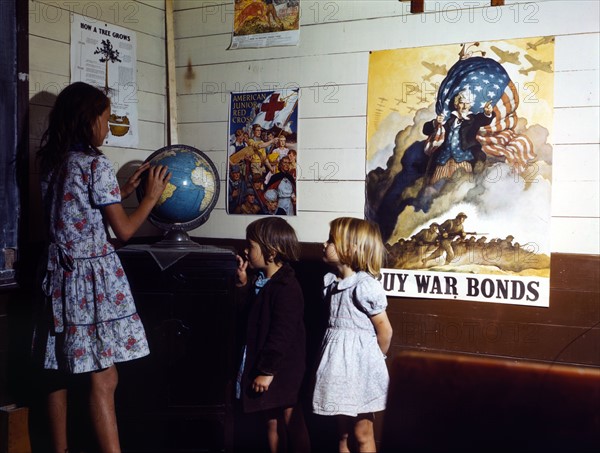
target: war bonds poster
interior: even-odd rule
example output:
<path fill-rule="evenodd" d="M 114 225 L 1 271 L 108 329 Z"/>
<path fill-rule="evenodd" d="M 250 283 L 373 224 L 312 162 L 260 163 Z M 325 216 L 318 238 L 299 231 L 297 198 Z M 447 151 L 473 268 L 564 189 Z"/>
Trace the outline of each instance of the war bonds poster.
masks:
<path fill-rule="evenodd" d="M 295 215 L 297 202 L 296 180 L 298 147 L 297 138 L 297 113 L 299 89 L 282 89 L 280 90 L 248 92 L 232 92 L 230 100 L 228 150 L 228 190 L 227 213 L 232 214 L 255 215 Z"/>
<path fill-rule="evenodd" d="M 136 49 L 137 45 L 135 32 L 118 26 L 80 15 L 73 14 L 71 25 L 71 82 L 82 81 L 102 89 L 111 98 L 111 114 L 109 120 L 109 133 L 105 140 L 104 145 L 119 147 L 136 147 L 139 142 L 137 97 L 138 93 L 136 79 L 137 64 Z"/>
<path fill-rule="evenodd" d="M 275 46 L 286 46 L 297 45 L 299 40 L 300 0 L 235 0 L 233 34 L 230 49 L 247 48 L 259 48 Z"/>
<path fill-rule="evenodd" d="M 382 283 L 388 295 L 480 301 L 545 307 L 549 304 L 551 191 L 554 37 L 492 41 L 372 52 L 369 63 L 366 198 L 365 217 L 379 224 L 389 253 L 387 266 L 382 275 Z"/>

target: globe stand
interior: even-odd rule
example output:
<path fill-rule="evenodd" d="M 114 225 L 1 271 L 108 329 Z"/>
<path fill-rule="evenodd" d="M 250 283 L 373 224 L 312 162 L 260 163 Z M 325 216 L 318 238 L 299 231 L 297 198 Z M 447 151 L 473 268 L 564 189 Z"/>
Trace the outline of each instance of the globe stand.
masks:
<path fill-rule="evenodd" d="M 185 249 L 196 248 L 201 247 L 201 245 L 193 241 L 187 233 L 183 230 L 175 229 L 168 230 L 162 240 L 152 245 L 152 247 L 162 248 L 177 249 Z"/>
<path fill-rule="evenodd" d="M 171 188 L 166 199 L 170 200 L 180 198 L 175 203 L 184 201 L 183 206 L 187 206 L 187 212 L 169 211 L 167 200 L 167 210 L 163 211 L 156 206 L 147 218 L 152 224 L 166 232 L 163 239 L 152 245 L 151 248 L 189 251 L 203 247 L 191 239 L 187 232 L 200 226 L 206 222 L 219 197 L 220 187 L 220 181 L 217 169 L 213 162 L 201 151 L 190 146 L 176 144 L 164 147 L 151 154 L 145 161 L 153 165 L 166 165 L 172 175 L 169 184 Z M 144 197 L 144 191 L 145 183 L 138 185 L 136 192 L 139 203 Z M 192 200 L 198 200 L 199 205 L 189 206 L 186 202 L 186 195 L 181 198 L 180 194 L 191 194 Z M 201 199 L 193 189 L 197 187 L 203 189 Z M 190 217 L 190 208 L 196 217 Z M 147 177 L 145 172 L 141 178 Z"/>

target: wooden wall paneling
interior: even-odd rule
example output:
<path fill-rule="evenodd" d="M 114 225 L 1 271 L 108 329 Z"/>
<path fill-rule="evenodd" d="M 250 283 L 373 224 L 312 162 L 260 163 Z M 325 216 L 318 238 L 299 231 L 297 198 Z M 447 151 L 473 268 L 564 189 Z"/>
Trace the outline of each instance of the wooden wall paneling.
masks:
<path fill-rule="evenodd" d="M 589 30 L 583 33 L 567 32 L 563 34 L 558 30 L 547 35 L 556 35 L 555 48 L 555 59 L 554 72 L 569 71 L 592 70 L 598 70 L 600 63 L 596 57 L 600 52 L 600 43 L 598 39 L 598 30 Z M 572 7 L 582 7 L 585 11 L 585 6 L 593 6 L 588 3 L 579 4 Z M 560 90 L 567 90 L 570 88 L 565 86 L 559 86 Z M 594 14 L 593 8 L 588 14 Z"/>
<path fill-rule="evenodd" d="M 163 67 L 165 61 L 164 36 L 164 13 L 155 8 L 142 7 L 136 2 L 91 2 L 66 2 L 62 4 L 63 8 L 57 8 L 58 2 L 43 2 L 30 0 L 30 35 L 40 38 L 70 44 L 70 10 L 79 14 L 86 12 L 93 14 L 92 18 L 97 17 L 96 11 L 102 11 L 105 21 L 136 31 L 138 42 L 137 54 L 138 60 L 154 64 Z M 152 12 L 152 17 L 150 21 L 146 14 Z M 65 54 L 68 62 L 69 51 Z M 120 20 L 115 22 L 115 18 Z"/>
<path fill-rule="evenodd" d="M 310 85 L 317 81 L 332 81 L 337 88 L 351 86 L 353 91 L 339 90 L 341 105 L 308 102 L 309 107 L 298 109 L 302 123 L 312 125 L 301 129 L 301 146 L 313 155 L 326 154 L 332 147 L 326 140 L 337 135 L 330 132 L 344 130 L 354 144 L 338 142 L 340 149 L 348 150 L 346 160 L 356 158 L 352 148 L 364 146 L 364 137 L 348 135 L 364 129 L 362 125 L 355 127 L 344 124 L 346 120 L 335 120 L 339 115 L 354 117 L 359 123 L 366 114 L 367 51 L 381 48 L 408 47 L 429 44 L 423 39 L 437 39 L 437 43 L 447 41 L 448 27 L 461 26 L 462 30 L 451 33 L 458 40 L 481 39 L 488 38 L 498 38 L 568 33 L 568 27 L 551 19 L 557 6 L 551 2 L 542 2 L 534 8 L 514 4 L 498 9 L 502 12 L 497 21 L 483 15 L 489 7 L 476 8 L 455 1 L 453 6 L 444 11 L 434 9 L 418 18 L 410 15 L 403 17 L 372 13 L 368 22 L 356 11 L 351 12 L 360 18 L 351 22 L 342 18 L 338 21 L 316 22 L 304 28 L 299 46 L 290 48 L 252 49 L 225 51 L 229 44 L 232 16 L 227 13 L 228 5 L 217 5 L 213 8 L 200 10 L 189 5 L 176 12 L 178 45 L 178 80 L 181 98 L 188 94 L 198 96 L 208 104 L 197 108 L 191 98 L 181 101 L 185 108 L 180 113 L 187 129 L 193 132 L 200 147 L 216 150 L 225 148 L 197 129 L 193 123 L 208 121 L 211 129 L 216 125 L 211 121 L 227 121 L 227 93 L 237 88 L 248 89 L 267 88 L 275 83 L 300 85 L 303 98 L 311 97 Z M 595 73 L 599 66 L 582 63 L 580 57 L 576 64 L 568 69 L 556 62 L 558 85 L 561 81 L 578 80 L 585 88 L 579 91 L 577 105 L 589 105 L 594 111 Z M 558 182 L 555 190 L 559 192 L 553 212 L 562 219 L 557 225 L 571 222 L 568 216 L 586 214 L 585 220 L 595 225 L 594 212 L 590 213 L 582 203 L 569 202 L 569 186 Z M 589 48 L 592 55 L 597 45 L 595 37 L 578 31 L 577 35 L 558 36 L 556 41 L 557 55 L 567 48 Z M 444 36 L 435 36 L 431 25 L 445 23 Z M 583 29 L 596 30 L 596 24 L 581 17 Z M 597 113 L 590 111 L 588 130 L 594 130 L 592 123 Z M 594 237 L 583 232 L 583 244 L 590 243 Z M 196 17 L 203 26 L 192 27 L 190 19 Z M 567 100 L 574 89 L 566 88 L 561 91 Z M 355 168 L 339 179 L 353 179 Z M 188 62 L 195 78 L 186 80 L 184 74 L 189 73 Z M 354 2 L 353 8 L 367 8 L 364 2 Z M 378 33 L 361 33 L 363 27 L 374 30 Z M 468 21 L 486 26 L 462 26 Z M 560 180 L 561 168 L 554 168 L 555 176 Z M 591 181 L 589 191 L 595 193 L 596 183 Z M 425 27 L 429 31 L 425 34 L 417 32 Z M 218 91 L 213 95 L 202 95 L 208 91 Z M 452 24 L 450 12 L 458 19 Z M 560 234 L 553 231 L 552 236 L 560 239 Z M 306 208 L 313 209 L 319 199 Z M 566 251 L 574 245 L 570 244 L 560 251 Z M 357 57 L 355 65 L 347 64 Z M 309 241 L 315 238 L 307 237 L 301 239 Z M 590 228 L 592 235 L 598 228 Z M 348 111 L 347 104 L 355 107 Z M 362 211 L 358 206 L 352 210 Z M 213 227 L 210 222 L 205 229 Z M 568 116 L 574 112 L 563 112 Z"/>
<path fill-rule="evenodd" d="M 151 7 L 156 8 L 160 10 L 164 10 L 165 9 L 165 5 L 164 0 L 137 0 L 138 3 L 141 3 Z"/>
<path fill-rule="evenodd" d="M 139 149 L 154 151 L 165 144 L 165 124 L 166 120 L 164 107 L 165 85 L 164 15 L 163 6 L 153 7 L 136 2 L 118 3 L 78 2 L 68 5 L 55 2 L 30 2 L 30 16 L 33 22 L 30 44 L 32 89 L 29 94 L 32 100 L 33 122 L 40 130 L 40 121 L 47 112 L 36 107 L 36 102 L 45 105 L 51 105 L 56 94 L 70 82 L 70 11 L 107 21 L 136 31 L 138 42 L 137 52 L 138 66 L 137 94 L 140 136 Z M 124 165 L 128 159 L 128 153 L 107 149 L 107 155 L 119 165 Z M 33 136 L 38 139 L 42 131 L 34 131 Z M 51 96 L 39 93 L 48 90 Z"/>
<path fill-rule="evenodd" d="M 70 83 L 70 76 L 65 74 L 57 74 L 48 72 L 36 71 L 32 71 L 29 76 L 30 86 L 29 95 L 30 105 L 43 106 L 51 107 L 58 93 Z"/>
<path fill-rule="evenodd" d="M 173 0 L 165 0 L 165 7 L 166 46 L 167 97 L 167 118 L 168 124 L 167 133 L 168 145 L 179 143 L 178 134 L 178 119 L 177 96 L 177 91 L 175 69 L 175 49 L 174 34 L 173 11 Z"/>
<path fill-rule="evenodd" d="M 161 96 L 165 94 L 164 89 L 166 82 L 166 75 L 162 66 L 142 61 L 138 61 L 137 83 L 140 91 L 147 93 L 155 94 Z M 160 108 L 164 111 L 164 105 Z"/>
<path fill-rule="evenodd" d="M 552 212 L 553 216 L 571 217 L 600 217 L 600 180 L 567 181 L 555 180 L 552 187 Z M 587 196 L 581 197 L 582 192 Z"/>
<path fill-rule="evenodd" d="M 364 181 L 332 181 L 328 182 L 318 181 L 305 181 L 298 193 L 298 204 L 306 209 L 319 210 L 333 213 L 337 217 L 337 212 L 342 212 L 357 211 L 362 213 L 364 206 Z M 334 194 L 343 194 L 343 197 L 333 197 Z M 327 238 L 321 235 L 322 242 Z M 319 198 L 319 203 L 313 202 Z M 316 236 L 315 241 L 320 240 Z"/>
<path fill-rule="evenodd" d="M 507 304 L 419 298 L 388 297 L 388 313 L 394 332 L 390 356 L 407 349 L 462 352 L 466 353 L 595 366 L 600 366 L 600 257 L 592 255 L 552 254 L 550 307 L 544 308 Z M 321 270 L 317 263 L 322 263 L 322 245 L 315 243 L 303 243 L 302 260 L 315 263 L 315 273 Z M 318 303 L 318 300 L 307 300 L 307 304 Z M 318 294 L 309 289 L 305 289 L 313 294 Z M 305 269 L 312 269 L 305 264 Z"/>
<path fill-rule="evenodd" d="M 191 72 L 188 66 L 188 56 L 184 65 L 178 65 L 177 74 L 177 85 L 181 87 L 181 94 L 241 91 L 256 91 L 260 89 L 269 89 L 275 86 L 284 87 L 307 87 L 366 83 L 368 57 L 368 53 L 343 53 L 329 56 L 323 55 L 315 55 L 296 58 L 267 59 L 248 62 L 226 62 L 211 64 L 203 64 L 196 66 L 204 58 L 199 49 L 188 55 L 192 62 Z"/>
<path fill-rule="evenodd" d="M 587 292 L 596 293 L 600 292 L 600 262 L 597 256 L 570 254 L 552 254 L 551 279 L 551 289 L 581 290 Z M 600 304 L 600 300 L 595 301 Z"/>
<path fill-rule="evenodd" d="M 572 8 L 564 9 L 559 2 L 549 2 L 539 3 L 533 15 L 522 6 L 515 8 L 508 6 L 491 9 L 502 11 L 497 22 L 483 16 L 488 8 L 465 9 L 456 20 L 451 20 L 436 12 L 398 17 L 385 17 L 376 19 L 341 22 L 330 22 L 308 27 L 301 32 L 301 40 L 297 47 L 275 47 L 266 49 L 243 49 L 224 51 L 229 47 L 231 39 L 230 34 L 221 34 L 178 39 L 177 67 L 186 66 L 191 55 L 202 52 L 201 64 L 206 65 L 228 62 L 253 61 L 268 59 L 291 58 L 313 55 L 335 55 L 340 53 L 367 52 L 386 49 L 427 46 L 456 43 L 458 52 L 460 42 L 495 40 L 520 37 L 573 34 L 572 24 L 577 23 L 577 34 L 597 33 L 597 22 L 595 18 L 600 12 L 596 3 L 580 2 L 587 14 L 583 14 L 575 2 Z M 596 46 L 591 42 L 591 51 Z M 589 42 L 594 37 L 586 37 Z M 561 17 L 560 22 L 555 19 Z"/>
<path fill-rule="evenodd" d="M 551 240 L 553 252 L 560 253 L 600 254 L 600 219 L 596 218 L 586 217 L 573 218 L 567 217 L 553 217 L 551 221 Z"/>
<path fill-rule="evenodd" d="M 427 349 L 503 356 L 548 361 L 600 366 L 600 261 L 596 256 L 552 254 L 552 268 L 550 308 L 542 308 L 500 304 L 428 299 L 390 298 L 388 312 L 394 328 L 394 350 L 411 349 Z"/>
<path fill-rule="evenodd" d="M 139 32 L 153 35 L 164 39 L 165 35 L 164 16 L 164 7 L 155 7 L 138 1 L 120 2 L 96 1 L 64 2 L 58 2 L 50 0 L 29 0 L 30 16 L 41 22 L 55 23 L 64 20 L 65 15 L 68 18 L 70 12 L 86 16 L 99 22 L 105 22 L 117 25 Z"/>
<path fill-rule="evenodd" d="M 394 330 L 394 334 L 390 356 L 399 351 L 407 349 L 432 350 L 444 352 L 463 352 L 476 354 L 553 362 L 598 366 L 600 358 L 598 344 L 600 337 L 600 328 L 588 326 L 582 327 L 572 325 L 533 323 L 522 320 L 514 306 L 506 310 L 508 320 L 499 320 L 493 317 L 493 309 L 483 312 L 481 317 L 474 317 L 460 305 L 453 305 L 454 315 L 439 314 L 439 304 L 421 303 L 418 312 L 399 311 L 395 308 L 389 308 L 388 313 Z M 404 301 L 389 299 L 390 307 L 395 304 L 402 306 Z M 434 313 L 425 316 L 424 312 Z M 576 306 L 575 302 L 570 307 Z"/>
<path fill-rule="evenodd" d="M 600 123 L 600 113 L 597 108 L 591 107 L 570 107 L 568 108 L 556 108 L 554 111 L 554 123 L 555 125 L 553 133 L 555 143 L 568 144 L 575 144 L 598 143 L 598 138 L 597 130 L 593 129 Z"/>
<path fill-rule="evenodd" d="M 499 452 L 517 449 L 528 451 L 561 452 L 565 451 L 592 452 L 598 446 L 600 422 L 600 395 L 598 388 L 600 381 L 600 370 L 560 365 L 539 364 L 460 354 L 441 354 L 417 351 L 400 354 L 391 365 L 391 382 L 380 451 L 387 453 L 399 451 L 423 452 L 460 450 L 465 452 L 490 451 Z"/>
<path fill-rule="evenodd" d="M 554 71 L 554 81 L 556 88 L 554 92 L 554 108 L 561 108 L 594 106 L 600 96 L 600 71 L 597 67 L 596 69 L 590 69 L 563 71 Z"/>
<path fill-rule="evenodd" d="M 29 118 L 29 124 L 30 132 L 29 136 L 30 140 L 37 144 L 39 148 L 39 143 L 42 136 L 47 127 L 47 122 L 48 116 L 51 110 L 51 106 L 41 105 L 30 105 Z"/>
<path fill-rule="evenodd" d="M 164 94 L 158 94 L 139 90 L 136 94 L 136 97 L 138 105 L 138 117 L 142 120 L 160 124 L 164 124 L 167 120 L 167 113 L 165 109 L 165 98 Z"/>
<path fill-rule="evenodd" d="M 314 181 L 324 184 L 328 193 L 338 194 L 336 186 L 327 188 L 327 184 L 334 184 L 339 181 L 364 181 L 365 171 L 364 161 L 362 157 L 365 149 L 344 147 L 345 148 L 308 148 L 302 147 L 302 152 L 297 164 L 297 181 Z"/>
<path fill-rule="evenodd" d="M 203 123 L 180 123 L 179 128 L 179 134 L 180 142 L 194 146 L 205 152 L 210 151 L 223 151 L 223 161 L 226 157 L 224 152 L 227 141 L 227 124 L 224 120 L 223 122 Z"/>
<path fill-rule="evenodd" d="M 190 236 L 194 237 L 198 237 L 208 241 L 221 238 L 231 238 L 226 241 L 228 242 L 233 239 L 240 240 L 245 237 L 245 227 L 254 220 L 256 220 L 256 216 L 232 215 L 228 215 L 224 209 L 216 209 L 212 212 L 209 220 L 206 224 L 195 230 L 189 232 Z M 329 224 L 332 218 L 332 214 L 326 211 L 320 211 L 317 209 L 304 207 L 304 203 L 300 202 L 300 215 L 286 217 L 286 221 L 298 232 L 310 229 L 315 241 L 321 244 L 327 239 Z M 356 211 L 336 212 L 334 217 L 343 216 L 362 217 L 362 211 Z M 218 230 L 218 234 L 214 233 L 209 227 L 213 224 Z M 218 203 L 221 204 L 221 198 Z M 240 231 L 244 232 L 240 235 Z"/>
<path fill-rule="evenodd" d="M 69 55 L 70 49 L 68 43 L 50 40 L 40 37 L 34 36 L 30 36 L 30 71 L 36 71 L 65 76 L 70 76 L 70 62 Z"/>
<path fill-rule="evenodd" d="M 298 112 L 299 118 L 320 118 L 325 119 L 334 117 L 365 116 L 366 112 L 367 92 L 367 86 L 365 81 L 341 83 L 333 81 L 337 78 L 335 72 L 324 76 L 313 74 L 312 84 L 303 85 L 295 84 L 293 79 L 281 80 L 280 85 L 300 89 L 299 97 L 301 102 Z M 180 117 L 184 123 L 196 123 L 222 121 L 227 123 L 230 98 L 230 92 L 236 87 L 222 83 L 200 82 L 196 89 L 202 90 L 202 83 L 204 83 L 205 92 L 179 92 L 178 109 Z M 250 81 L 239 82 L 240 89 Z M 184 74 L 181 79 L 186 80 Z M 364 149 L 364 144 L 356 144 L 361 145 Z"/>
<path fill-rule="evenodd" d="M 557 144 L 553 146 L 553 166 L 558 170 L 553 172 L 553 184 L 557 181 L 573 182 L 578 180 L 587 181 L 596 181 L 600 179 L 599 173 L 600 163 L 600 144 Z"/>
<path fill-rule="evenodd" d="M 403 16 L 409 13 L 410 5 L 388 0 L 355 0 L 351 1 L 327 2 L 318 1 L 314 2 L 300 2 L 300 24 L 301 28 L 336 22 L 344 22 L 390 17 Z M 175 4 L 175 18 L 177 23 L 176 32 L 176 39 L 202 35 L 230 34 L 233 28 L 234 7 L 232 2 L 224 2 L 220 4 L 216 2 L 208 2 L 203 4 L 193 0 L 189 1 L 178 0 Z"/>
<path fill-rule="evenodd" d="M 303 147 L 313 148 L 357 149 L 354 153 L 355 158 L 365 158 L 365 153 L 364 146 L 360 151 L 355 147 L 364 144 L 366 139 L 365 120 L 365 116 L 359 116 L 355 117 L 337 117 L 325 119 L 321 118 L 304 118 L 302 125 L 298 133 L 300 141 Z"/>

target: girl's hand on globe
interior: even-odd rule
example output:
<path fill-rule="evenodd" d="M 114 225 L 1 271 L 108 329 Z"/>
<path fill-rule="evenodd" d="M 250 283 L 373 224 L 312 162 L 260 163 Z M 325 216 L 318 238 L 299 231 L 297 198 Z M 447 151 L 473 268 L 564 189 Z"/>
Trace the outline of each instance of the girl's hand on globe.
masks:
<path fill-rule="evenodd" d="M 145 190 L 145 196 L 155 203 L 159 200 L 167 185 L 172 175 L 168 170 L 168 167 L 161 165 L 158 165 L 149 167 Z"/>
<path fill-rule="evenodd" d="M 146 162 L 141 165 L 129 178 L 125 184 L 120 188 L 121 195 L 121 199 L 124 199 L 130 196 L 140 184 L 142 179 L 141 178 L 142 173 L 150 167 L 150 163 Z"/>

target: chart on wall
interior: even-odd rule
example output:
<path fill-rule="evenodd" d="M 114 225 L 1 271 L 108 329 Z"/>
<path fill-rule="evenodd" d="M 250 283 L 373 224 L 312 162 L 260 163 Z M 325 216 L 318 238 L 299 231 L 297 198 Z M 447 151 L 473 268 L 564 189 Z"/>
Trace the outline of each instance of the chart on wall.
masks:
<path fill-rule="evenodd" d="M 73 13 L 71 24 L 71 82 L 82 81 L 102 89 L 111 98 L 111 114 L 109 120 L 109 132 L 103 145 L 119 147 L 136 147 L 139 141 L 138 120 L 138 90 L 136 82 L 137 65 L 136 48 L 136 32 L 118 26 Z"/>
<path fill-rule="evenodd" d="M 382 283 L 388 295 L 424 298 L 452 299 L 548 307 L 549 302 L 552 153 L 554 36 L 379 51 L 370 54 L 368 86 L 366 192 L 365 217 L 379 224 L 388 252 L 388 263 L 382 273 Z"/>
<path fill-rule="evenodd" d="M 259 48 L 277 46 L 289 46 L 298 45 L 299 38 L 300 0 L 235 0 L 234 20 L 232 41 L 229 49 L 248 48 Z"/>
<path fill-rule="evenodd" d="M 282 89 L 278 90 L 247 92 L 232 92 L 230 100 L 228 146 L 228 190 L 227 213 L 232 214 L 257 215 L 296 215 L 297 199 L 296 183 L 297 179 L 298 133 L 297 125 L 299 89 Z"/>

